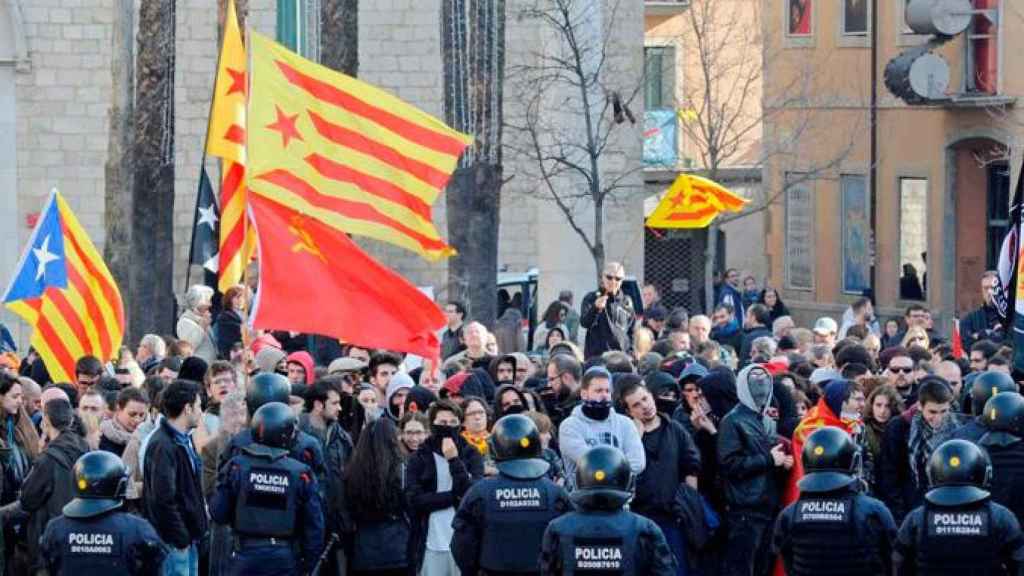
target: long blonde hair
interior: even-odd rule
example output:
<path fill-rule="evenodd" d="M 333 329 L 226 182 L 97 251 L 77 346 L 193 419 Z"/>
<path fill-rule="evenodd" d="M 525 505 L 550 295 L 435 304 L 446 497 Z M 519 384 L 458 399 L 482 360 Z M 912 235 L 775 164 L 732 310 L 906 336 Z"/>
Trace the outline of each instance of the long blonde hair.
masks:
<path fill-rule="evenodd" d="M 917 326 L 910 326 L 907 330 L 900 344 L 905 348 L 908 348 L 912 345 L 917 345 L 922 347 L 927 350 L 930 349 L 930 343 L 928 335 L 924 328 Z M 924 344 L 911 344 L 911 341 L 917 339 L 923 339 Z"/>

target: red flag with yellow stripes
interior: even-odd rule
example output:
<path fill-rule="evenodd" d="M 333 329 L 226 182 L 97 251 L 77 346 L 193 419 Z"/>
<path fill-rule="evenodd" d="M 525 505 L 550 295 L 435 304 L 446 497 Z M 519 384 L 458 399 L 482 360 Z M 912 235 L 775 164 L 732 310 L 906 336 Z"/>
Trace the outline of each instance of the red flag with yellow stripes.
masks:
<path fill-rule="evenodd" d="M 387 92 L 303 58 L 262 35 L 250 33 L 251 89 L 248 112 L 248 189 L 287 206 L 343 232 L 375 238 L 412 251 L 433 262 L 455 252 L 441 237 L 433 224 L 431 208 L 453 172 L 461 154 L 473 139 L 448 127 L 444 123 Z"/>
<path fill-rule="evenodd" d="M 225 20 L 223 38 L 207 135 L 206 153 L 222 159 L 222 173 L 220 197 L 220 227 L 218 269 L 218 289 L 224 293 L 230 286 L 240 283 L 251 251 L 246 249 L 249 232 L 245 213 L 246 199 L 245 177 L 246 165 L 246 56 L 233 0 L 229 0 Z"/>

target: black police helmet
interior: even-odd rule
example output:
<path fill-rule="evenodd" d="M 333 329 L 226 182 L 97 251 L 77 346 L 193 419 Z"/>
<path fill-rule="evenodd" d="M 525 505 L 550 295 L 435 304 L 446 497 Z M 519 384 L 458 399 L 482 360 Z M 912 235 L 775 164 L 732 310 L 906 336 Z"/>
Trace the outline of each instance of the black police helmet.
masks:
<path fill-rule="evenodd" d="M 628 460 L 619 449 L 609 446 L 598 446 L 588 450 L 578 460 L 576 474 L 576 489 L 571 496 L 574 502 L 588 509 L 612 510 L 621 508 L 632 498 L 633 476 Z"/>
<path fill-rule="evenodd" d="M 287 404 L 280 402 L 271 402 L 262 406 L 255 412 L 250 425 L 253 438 L 257 443 L 274 448 L 290 449 L 295 440 L 297 425 L 294 413 Z"/>
<path fill-rule="evenodd" d="M 971 407 L 972 413 L 976 416 L 981 415 L 985 405 L 989 399 L 1001 392 L 1018 392 L 1018 386 L 1010 376 L 1002 372 L 990 371 L 986 371 L 974 378 L 971 388 Z"/>
<path fill-rule="evenodd" d="M 935 449 L 928 462 L 927 473 L 931 488 L 925 495 L 927 502 L 942 506 L 955 506 L 977 502 L 989 497 L 990 493 L 987 489 L 992 475 L 992 467 L 987 454 L 976 445 L 966 440 L 954 439 L 945 442 Z"/>
<path fill-rule="evenodd" d="M 291 391 L 291 386 L 287 378 L 279 374 L 273 373 L 260 373 L 251 380 L 247 392 L 246 400 L 248 413 L 251 418 L 260 407 L 267 403 L 278 402 L 288 404 Z"/>
<path fill-rule="evenodd" d="M 86 453 L 76 461 L 73 470 L 76 497 L 63 507 L 62 513 L 68 518 L 90 518 L 121 507 L 126 494 L 129 479 L 127 469 L 120 457 L 110 452 L 97 450 Z"/>
<path fill-rule="evenodd" d="M 1016 392 L 1000 392 L 989 399 L 984 406 L 984 410 L 981 416 L 982 421 L 989 430 L 1001 432 L 1007 432 L 1019 436 L 1024 436 L 1024 396 Z"/>
<path fill-rule="evenodd" d="M 846 487 L 854 481 L 852 471 L 857 453 L 857 448 L 847 432 L 837 427 L 827 426 L 814 431 L 807 439 L 803 447 L 801 455 L 805 476 L 797 482 L 801 491 L 810 493 L 827 492 Z"/>
<path fill-rule="evenodd" d="M 496 422 L 488 439 L 488 444 L 499 471 L 514 478 L 525 479 L 539 478 L 548 472 L 550 464 L 541 458 L 542 450 L 539 431 L 531 418 L 518 414 L 504 416 Z"/>

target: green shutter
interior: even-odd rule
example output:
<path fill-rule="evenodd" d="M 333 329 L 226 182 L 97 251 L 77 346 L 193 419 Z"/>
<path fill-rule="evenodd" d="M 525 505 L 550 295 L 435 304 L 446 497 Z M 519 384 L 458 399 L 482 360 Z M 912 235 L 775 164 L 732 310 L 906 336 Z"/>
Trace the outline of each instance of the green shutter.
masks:
<path fill-rule="evenodd" d="M 277 38 L 280 43 L 299 54 L 316 62 L 319 58 L 320 0 L 277 0 Z"/>
<path fill-rule="evenodd" d="M 295 52 L 298 44 L 298 27 L 301 20 L 299 16 L 300 4 L 298 0 L 277 0 L 277 20 L 276 33 L 278 42 L 279 42 Z"/>

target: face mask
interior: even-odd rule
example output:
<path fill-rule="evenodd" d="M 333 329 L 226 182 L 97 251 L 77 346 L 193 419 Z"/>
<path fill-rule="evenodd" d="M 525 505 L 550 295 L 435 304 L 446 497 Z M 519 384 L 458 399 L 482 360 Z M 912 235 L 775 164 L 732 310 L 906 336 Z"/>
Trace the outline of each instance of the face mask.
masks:
<path fill-rule="evenodd" d="M 365 418 L 367 423 L 371 423 L 377 420 L 381 415 L 382 411 L 380 407 L 374 407 L 370 409 L 365 409 Z"/>
<path fill-rule="evenodd" d="M 747 381 L 749 390 L 753 401 L 759 410 L 763 409 L 770 399 L 772 388 L 772 381 L 770 375 L 765 371 L 759 370 L 749 372 Z"/>
<path fill-rule="evenodd" d="M 582 413 L 590 419 L 599 421 L 607 419 L 611 410 L 611 400 L 587 400 L 582 403 Z"/>
<path fill-rule="evenodd" d="M 671 398 L 655 398 L 655 404 L 658 412 L 671 416 L 675 411 L 679 404 L 679 401 Z"/>
<path fill-rule="evenodd" d="M 525 407 L 519 404 L 515 405 L 508 406 L 504 411 L 504 415 L 516 414 L 520 414 L 525 411 Z"/>
<path fill-rule="evenodd" d="M 444 438 L 450 438 L 453 440 L 457 439 L 461 430 L 461 426 L 451 426 L 435 424 L 431 424 L 431 435 L 439 440 L 439 441 Z"/>

